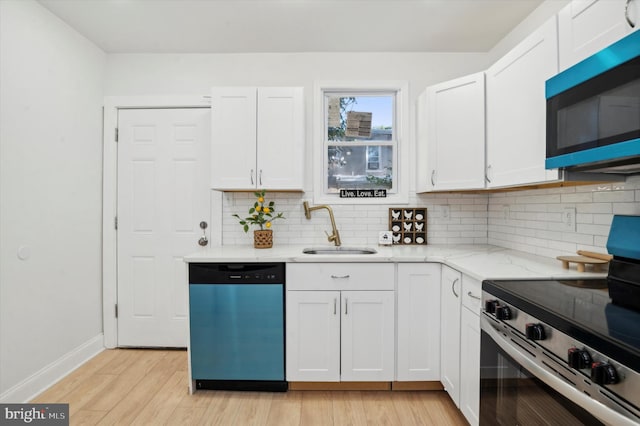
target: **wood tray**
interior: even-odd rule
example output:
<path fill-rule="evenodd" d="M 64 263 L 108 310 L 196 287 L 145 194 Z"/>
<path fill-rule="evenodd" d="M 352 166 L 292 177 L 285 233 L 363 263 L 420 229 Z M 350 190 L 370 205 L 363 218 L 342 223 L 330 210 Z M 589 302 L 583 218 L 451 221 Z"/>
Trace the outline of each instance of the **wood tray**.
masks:
<path fill-rule="evenodd" d="M 607 260 L 584 256 L 557 256 L 557 259 L 561 261 L 563 269 L 569 269 L 571 263 L 576 263 L 578 273 L 579 272 L 585 272 L 585 266 L 591 266 L 593 272 L 597 272 L 602 271 L 602 266 L 610 262 Z"/>

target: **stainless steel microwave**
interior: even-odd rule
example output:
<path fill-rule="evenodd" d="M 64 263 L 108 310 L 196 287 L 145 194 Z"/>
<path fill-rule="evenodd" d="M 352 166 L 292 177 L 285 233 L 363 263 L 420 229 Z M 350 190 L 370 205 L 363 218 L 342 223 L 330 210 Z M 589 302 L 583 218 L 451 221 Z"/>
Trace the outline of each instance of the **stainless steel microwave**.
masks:
<path fill-rule="evenodd" d="M 627 174 L 640 173 L 640 31 L 637 31 L 546 81 L 547 114 L 546 145 L 546 169 L 558 168 L 573 171 L 588 171 Z"/>

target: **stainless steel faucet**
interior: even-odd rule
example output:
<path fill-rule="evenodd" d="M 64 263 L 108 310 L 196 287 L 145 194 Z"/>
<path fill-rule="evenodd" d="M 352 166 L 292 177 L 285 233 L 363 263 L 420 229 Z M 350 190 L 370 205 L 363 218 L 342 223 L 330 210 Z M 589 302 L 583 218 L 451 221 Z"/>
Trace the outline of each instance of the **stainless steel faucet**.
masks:
<path fill-rule="evenodd" d="M 330 206 L 326 205 L 321 205 L 310 207 L 308 202 L 304 200 L 303 204 L 305 212 L 305 216 L 307 219 L 311 219 L 311 212 L 323 208 L 328 210 L 332 227 L 332 234 L 330 235 L 325 231 L 329 242 L 333 242 L 336 246 L 340 246 L 341 244 L 340 236 L 335 223 L 333 212 Z"/>

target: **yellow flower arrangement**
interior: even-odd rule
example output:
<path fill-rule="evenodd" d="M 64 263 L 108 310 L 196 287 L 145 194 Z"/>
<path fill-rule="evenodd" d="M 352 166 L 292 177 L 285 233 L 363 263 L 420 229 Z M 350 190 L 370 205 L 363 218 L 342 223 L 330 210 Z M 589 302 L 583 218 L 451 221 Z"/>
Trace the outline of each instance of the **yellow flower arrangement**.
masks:
<path fill-rule="evenodd" d="M 239 219 L 240 224 L 242 225 L 245 232 L 248 232 L 250 225 L 258 225 L 262 231 L 265 228 L 270 229 L 272 225 L 271 221 L 278 219 L 284 219 L 283 213 L 281 212 L 274 215 L 275 211 L 275 205 L 274 201 L 269 201 L 265 207 L 265 198 L 266 190 L 261 190 L 263 191 L 253 193 L 257 198 L 257 200 L 249 210 L 249 216 L 243 219 L 237 214 L 231 215 Z"/>

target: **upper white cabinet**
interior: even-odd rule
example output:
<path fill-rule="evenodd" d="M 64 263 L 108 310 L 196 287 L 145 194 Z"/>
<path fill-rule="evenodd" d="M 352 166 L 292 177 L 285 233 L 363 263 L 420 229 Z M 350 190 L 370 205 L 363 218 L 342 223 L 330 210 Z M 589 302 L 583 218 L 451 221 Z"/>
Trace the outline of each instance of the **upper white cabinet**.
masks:
<path fill-rule="evenodd" d="M 640 28 L 640 0 L 574 0 L 559 12 L 558 17 L 560 71 L 564 70 L 579 62 L 632 32 Z"/>
<path fill-rule="evenodd" d="M 418 100 L 418 153 L 417 157 L 418 183 L 417 188 L 418 192 L 449 190 L 482 189 L 485 185 L 484 169 L 485 149 L 485 74 L 481 72 L 428 87 Z"/>
<path fill-rule="evenodd" d="M 545 81 L 558 72 L 558 55 L 556 17 L 554 16 L 488 69 L 486 73 L 487 97 L 487 172 L 487 186 L 491 188 L 528 184 L 558 179 L 558 170 L 545 170 L 546 142 L 546 114 Z"/>
<path fill-rule="evenodd" d="M 397 268 L 397 360 L 396 381 L 440 381 L 440 295 L 441 265 L 437 263 L 398 263 Z"/>
<path fill-rule="evenodd" d="M 302 190 L 304 174 L 304 104 L 303 87 L 217 87 L 212 90 L 211 106 L 212 112 L 211 188 L 223 190 L 247 190 L 263 188 L 273 190 Z"/>

